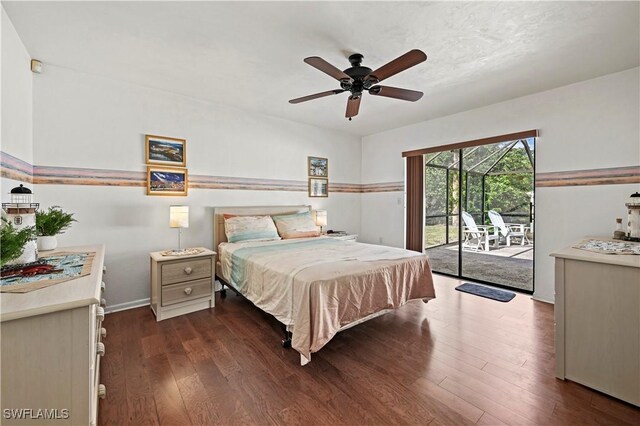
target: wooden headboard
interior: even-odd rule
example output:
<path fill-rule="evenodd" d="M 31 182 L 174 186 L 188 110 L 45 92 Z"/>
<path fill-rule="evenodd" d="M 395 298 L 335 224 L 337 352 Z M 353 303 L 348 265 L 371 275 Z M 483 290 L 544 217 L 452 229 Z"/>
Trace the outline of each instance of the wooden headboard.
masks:
<path fill-rule="evenodd" d="M 229 214 L 243 216 L 257 216 L 298 213 L 307 211 L 311 211 L 311 206 L 307 205 L 284 205 L 282 206 L 250 206 L 228 207 L 214 207 L 213 242 L 213 250 L 217 252 L 219 244 L 227 241 L 224 224 L 224 214 Z"/>

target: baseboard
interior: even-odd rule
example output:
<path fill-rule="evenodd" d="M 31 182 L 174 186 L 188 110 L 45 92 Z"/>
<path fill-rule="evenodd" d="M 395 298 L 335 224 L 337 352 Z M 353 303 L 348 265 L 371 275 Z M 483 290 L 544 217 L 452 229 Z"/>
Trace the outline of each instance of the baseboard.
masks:
<path fill-rule="evenodd" d="M 109 306 L 106 306 L 105 313 L 114 313 L 120 311 L 146 306 L 150 304 L 150 299 L 148 298 L 142 299 Z"/>
<path fill-rule="evenodd" d="M 537 301 L 554 305 L 554 301 L 549 299 L 544 298 L 534 295 L 531 296 L 532 299 Z"/>

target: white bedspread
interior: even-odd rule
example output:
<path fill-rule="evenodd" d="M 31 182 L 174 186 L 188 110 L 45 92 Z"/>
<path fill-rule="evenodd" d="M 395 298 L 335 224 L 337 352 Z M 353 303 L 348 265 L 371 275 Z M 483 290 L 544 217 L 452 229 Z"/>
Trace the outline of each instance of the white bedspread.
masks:
<path fill-rule="evenodd" d="M 381 310 L 399 307 L 412 299 L 430 299 L 435 297 L 430 268 L 425 254 L 389 247 L 365 244 L 322 237 L 263 242 L 222 243 L 219 247 L 221 270 L 224 279 L 262 310 L 273 315 L 293 332 L 292 347 L 308 358 L 323 346 L 344 326 Z"/>

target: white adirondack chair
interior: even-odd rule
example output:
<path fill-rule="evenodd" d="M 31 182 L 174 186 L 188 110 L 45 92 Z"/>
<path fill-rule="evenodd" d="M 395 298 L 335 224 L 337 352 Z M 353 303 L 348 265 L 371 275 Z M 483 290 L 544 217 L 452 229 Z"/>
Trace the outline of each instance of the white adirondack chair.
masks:
<path fill-rule="evenodd" d="M 530 244 L 526 234 L 528 229 L 525 225 L 519 224 L 505 223 L 502 217 L 498 212 L 492 210 L 488 212 L 490 220 L 493 226 L 498 229 L 500 234 L 506 241 L 507 246 L 511 246 L 511 238 L 520 238 L 521 245 Z"/>
<path fill-rule="evenodd" d="M 486 251 L 490 251 L 490 242 L 495 240 L 495 245 L 497 246 L 499 242 L 499 235 L 489 233 L 489 227 L 483 225 L 477 226 L 472 216 L 463 210 L 462 215 L 465 225 L 463 230 L 464 234 L 464 239 L 462 247 L 477 251 L 482 248 Z"/>

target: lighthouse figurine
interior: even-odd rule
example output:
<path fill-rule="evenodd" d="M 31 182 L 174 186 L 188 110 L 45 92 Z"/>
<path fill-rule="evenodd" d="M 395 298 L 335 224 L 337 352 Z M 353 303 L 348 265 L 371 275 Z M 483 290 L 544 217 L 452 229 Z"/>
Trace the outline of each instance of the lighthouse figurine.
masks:
<path fill-rule="evenodd" d="M 5 220 L 13 225 L 18 230 L 30 227 L 35 227 L 36 223 L 36 217 L 35 213 L 40 204 L 31 202 L 33 194 L 30 189 L 20 184 L 19 187 L 13 188 L 10 192 L 11 203 L 2 203 L 2 216 Z M 21 264 L 33 262 L 37 260 L 37 244 L 35 238 L 26 243 L 22 255 L 8 263 L 13 264 Z"/>
<path fill-rule="evenodd" d="M 630 241 L 636 241 L 640 242 L 640 193 L 637 192 L 631 195 L 626 205 L 628 209 L 627 234 L 625 240 Z"/>

